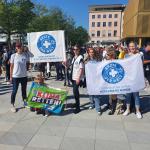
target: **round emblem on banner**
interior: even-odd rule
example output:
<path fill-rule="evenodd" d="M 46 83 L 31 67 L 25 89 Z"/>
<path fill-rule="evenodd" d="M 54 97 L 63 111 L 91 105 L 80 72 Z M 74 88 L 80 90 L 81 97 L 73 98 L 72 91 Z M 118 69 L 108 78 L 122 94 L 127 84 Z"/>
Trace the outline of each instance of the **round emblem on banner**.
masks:
<path fill-rule="evenodd" d="M 115 84 L 119 82 L 124 78 L 125 74 L 124 68 L 119 64 L 117 63 L 112 62 L 114 63 L 110 63 L 103 68 L 102 72 L 102 76 L 105 81 L 111 84 Z"/>
<path fill-rule="evenodd" d="M 37 43 L 37 46 L 40 51 L 45 54 L 49 54 L 53 52 L 55 50 L 56 46 L 56 41 L 53 36 L 52 36 L 48 34 L 44 34 L 40 36 Z"/>

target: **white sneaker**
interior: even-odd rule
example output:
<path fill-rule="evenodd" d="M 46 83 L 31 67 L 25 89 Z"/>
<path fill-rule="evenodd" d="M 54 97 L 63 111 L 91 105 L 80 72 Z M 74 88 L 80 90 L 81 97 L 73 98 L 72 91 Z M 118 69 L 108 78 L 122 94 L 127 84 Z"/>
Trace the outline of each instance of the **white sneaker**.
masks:
<path fill-rule="evenodd" d="M 91 105 L 89 108 L 90 110 L 94 108 L 92 107 Z"/>
<path fill-rule="evenodd" d="M 130 113 L 127 109 L 123 114 L 123 116 L 128 116 Z"/>
<path fill-rule="evenodd" d="M 142 114 L 139 112 L 137 112 L 136 115 L 138 119 L 142 119 Z"/>
<path fill-rule="evenodd" d="M 6 84 L 9 85 L 10 85 L 10 82 L 8 80 Z"/>
<path fill-rule="evenodd" d="M 11 109 L 11 112 L 16 113 L 17 110 L 16 109 L 14 105 Z"/>

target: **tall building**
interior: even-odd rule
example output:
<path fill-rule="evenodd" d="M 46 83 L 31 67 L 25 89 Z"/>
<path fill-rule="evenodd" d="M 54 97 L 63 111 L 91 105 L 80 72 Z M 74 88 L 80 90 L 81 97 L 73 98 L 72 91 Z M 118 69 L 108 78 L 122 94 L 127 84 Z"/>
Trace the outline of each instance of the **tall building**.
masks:
<path fill-rule="evenodd" d="M 125 5 L 117 4 L 115 5 L 95 5 L 89 6 L 89 31 L 90 41 L 91 43 L 104 44 L 108 44 L 117 43 L 121 40 L 122 36 L 123 17 L 123 12 L 125 8 Z"/>
<path fill-rule="evenodd" d="M 124 15 L 124 22 L 123 29 L 124 27 L 123 35 L 123 39 L 127 42 L 131 40 L 133 40 L 138 43 L 139 43 L 139 47 L 140 46 L 148 41 L 150 41 L 150 0 L 129 0 L 129 2 L 125 10 Z"/>

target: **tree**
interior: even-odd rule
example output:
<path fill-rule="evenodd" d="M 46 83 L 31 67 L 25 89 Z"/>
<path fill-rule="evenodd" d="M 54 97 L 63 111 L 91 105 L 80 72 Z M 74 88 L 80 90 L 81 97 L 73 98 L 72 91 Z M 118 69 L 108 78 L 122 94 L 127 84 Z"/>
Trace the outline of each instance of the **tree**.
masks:
<path fill-rule="evenodd" d="M 87 30 L 85 29 L 81 26 L 80 26 L 75 29 L 73 34 L 72 37 L 71 42 L 72 40 L 72 45 L 77 45 L 82 46 L 86 44 L 89 40 L 89 36 Z"/>
<path fill-rule="evenodd" d="M 13 34 L 19 33 L 21 35 L 25 34 L 26 30 L 28 27 L 29 22 L 31 21 L 34 16 L 33 10 L 34 6 L 34 4 L 29 0 L 0 0 L 0 26 L 1 26 L 3 30 L 2 32 L 6 34 L 7 34 L 8 39 L 7 40 L 9 46 L 11 45 L 10 36 Z"/>
<path fill-rule="evenodd" d="M 29 32 L 47 31 L 59 30 L 63 30 L 65 31 L 65 35 L 66 45 L 74 45 L 76 44 L 81 45 L 85 44 L 88 40 L 88 34 L 86 30 L 82 27 L 78 27 L 76 28 L 74 20 L 70 17 L 65 14 L 60 8 L 54 7 L 56 8 L 51 8 L 49 9 L 42 5 L 38 5 L 40 4 L 36 5 L 34 11 L 36 15 L 30 24 L 28 31 Z"/>

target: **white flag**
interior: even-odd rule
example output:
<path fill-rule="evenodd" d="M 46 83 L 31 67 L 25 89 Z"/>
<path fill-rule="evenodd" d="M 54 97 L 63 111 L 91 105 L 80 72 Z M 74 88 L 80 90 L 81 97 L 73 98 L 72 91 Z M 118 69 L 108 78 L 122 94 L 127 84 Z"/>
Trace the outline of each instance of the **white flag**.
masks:
<path fill-rule="evenodd" d="M 28 45 L 29 49 L 33 55 L 33 57 L 31 57 L 31 61 L 32 63 L 39 62 L 56 62 L 65 61 L 66 59 L 65 48 L 65 44 L 64 31 L 46 31 L 44 32 L 35 32 L 29 33 L 27 34 L 28 38 Z"/>
<path fill-rule="evenodd" d="M 93 62 L 91 61 L 86 64 L 85 69 L 87 86 L 88 94 L 91 95 L 100 95 L 119 94 L 124 94 L 133 92 L 137 92 L 145 88 L 145 83 L 143 70 L 143 66 L 140 54 L 136 54 L 136 55 L 130 57 L 122 60 L 105 61 L 99 62 Z"/>

